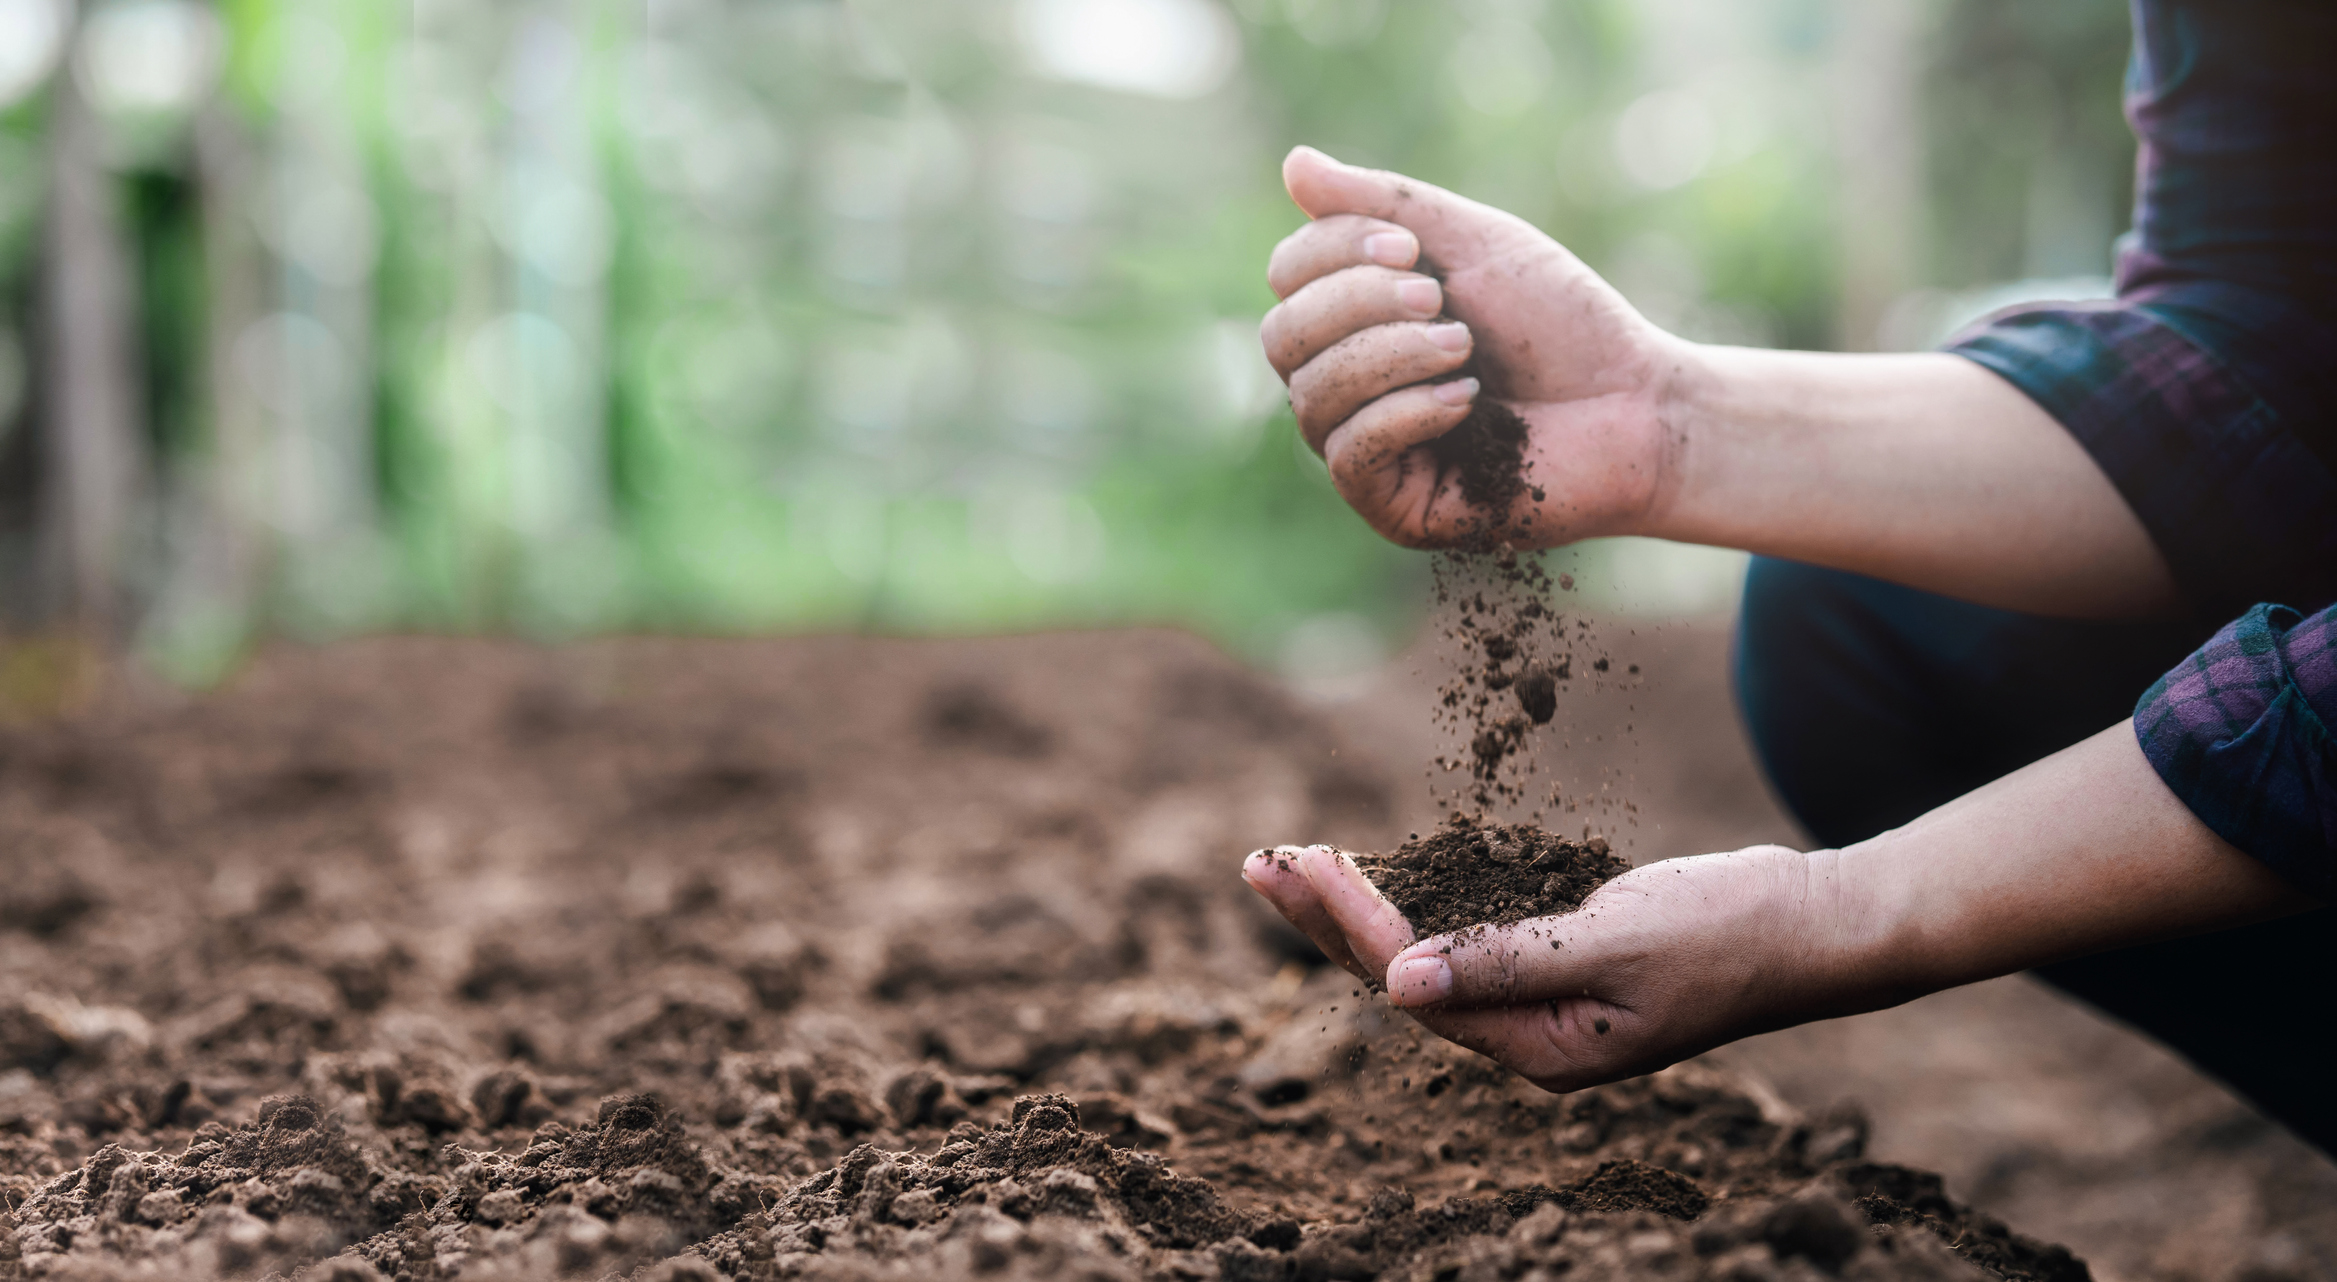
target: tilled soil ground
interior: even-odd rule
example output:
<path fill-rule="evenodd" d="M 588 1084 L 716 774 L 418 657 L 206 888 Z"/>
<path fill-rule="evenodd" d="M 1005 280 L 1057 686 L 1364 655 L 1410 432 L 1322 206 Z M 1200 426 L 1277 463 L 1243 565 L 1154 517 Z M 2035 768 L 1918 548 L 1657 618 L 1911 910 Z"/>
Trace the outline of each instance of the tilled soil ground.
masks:
<path fill-rule="evenodd" d="M 613 641 L 553 652 L 505 643 L 396 639 L 267 654 L 223 693 L 187 702 L 144 696 L 0 741 L 0 1277 L 604 1278 L 1037 1276 L 1227 1278 L 2083 1278 L 2083 1265 L 1959 1207 L 1924 1173 L 1868 1161 L 1857 1115 L 1798 1116 L 1756 1083 L 1700 1064 L 1566 1098 L 1545 1095 L 1395 1018 L 1250 897 L 1235 872 L 1248 849 L 1289 840 L 1392 847 L 1391 789 L 1320 721 L 1196 640 L 1163 632 L 932 643 Z"/>

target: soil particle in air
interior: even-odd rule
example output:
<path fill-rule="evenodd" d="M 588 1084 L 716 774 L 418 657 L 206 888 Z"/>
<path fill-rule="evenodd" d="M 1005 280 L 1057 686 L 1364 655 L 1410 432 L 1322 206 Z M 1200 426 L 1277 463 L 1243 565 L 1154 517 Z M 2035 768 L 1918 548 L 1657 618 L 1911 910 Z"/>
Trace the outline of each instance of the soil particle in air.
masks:
<path fill-rule="evenodd" d="M 1563 697 L 1576 677 L 1576 651 L 1597 644 L 1586 619 L 1557 608 L 1557 582 L 1536 557 L 1505 547 L 1492 552 L 1454 551 L 1440 554 L 1432 565 L 1435 597 L 1453 666 L 1439 688 L 1435 718 L 1456 746 L 1435 763 L 1448 771 L 1466 773 L 1457 797 L 1440 797 L 1440 803 L 1481 811 L 1530 803 L 1542 808 L 1559 802 L 1554 788 L 1537 796 L 1528 785 L 1536 767 L 1533 749 L 1537 731 L 1557 719 Z M 1610 665 L 1602 655 L 1589 664 L 1593 681 L 1603 681 Z"/>
<path fill-rule="evenodd" d="M 1537 665 L 1528 669 L 1517 677 L 1514 684 L 1517 699 L 1521 709 L 1534 725 L 1547 724 L 1555 715 L 1560 668 Z"/>
<path fill-rule="evenodd" d="M 1459 815 L 1426 836 L 1408 841 L 1389 853 L 1356 856 L 1356 863 L 1423 937 L 1446 934 L 1483 924 L 1500 926 L 1574 910 L 1596 887 L 1628 870 L 1631 865 L 1612 853 L 1604 837 L 1573 841 L 1531 825 L 1504 825 L 1473 815 Z"/>

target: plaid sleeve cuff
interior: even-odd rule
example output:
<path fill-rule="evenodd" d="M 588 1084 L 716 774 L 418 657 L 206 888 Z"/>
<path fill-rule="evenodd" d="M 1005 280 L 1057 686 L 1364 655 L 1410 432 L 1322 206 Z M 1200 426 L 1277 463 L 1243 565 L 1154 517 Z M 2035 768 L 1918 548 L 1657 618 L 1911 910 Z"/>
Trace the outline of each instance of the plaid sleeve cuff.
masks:
<path fill-rule="evenodd" d="M 2261 860 L 2299 888 L 2327 902 L 2337 890 L 2337 738 L 2337 606 L 2308 617 L 2284 606 L 2258 605 L 2218 632 L 2204 647 L 2150 688 L 2138 705 L 2133 720 L 2142 749 L 2158 774 L 2195 815 L 2231 844 Z"/>
<path fill-rule="evenodd" d="M 2061 422 L 2098 463 L 2149 531 L 2191 606 L 2208 618 L 2228 618 L 2263 600 L 2327 601 L 2337 554 L 2337 525 L 2326 518 L 2337 498 L 2337 476 L 2311 436 L 2262 393 L 2214 337 L 2238 342 L 2245 357 L 2256 334 L 2189 307 L 2130 301 L 2054 305 L 1997 315 L 1951 340 L 1946 347 L 2009 380 Z"/>

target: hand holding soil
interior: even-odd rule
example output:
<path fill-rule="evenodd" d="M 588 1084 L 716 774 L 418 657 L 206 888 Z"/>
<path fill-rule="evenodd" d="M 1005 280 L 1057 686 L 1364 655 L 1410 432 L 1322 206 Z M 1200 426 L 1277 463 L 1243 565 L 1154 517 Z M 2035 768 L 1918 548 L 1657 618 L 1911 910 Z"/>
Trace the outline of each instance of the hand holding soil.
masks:
<path fill-rule="evenodd" d="M 1261 326 L 1267 356 L 1288 384 L 1297 424 L 1347 502 L 1383 537 L 1410 547 L 1548 547 L 1600 535 L 1633 534 L 1728 547 L 1876 577 L 1981 604 L 2059 617 L 2144 617 L 2178 608 L 2170 569 L 2137 517 L 2082 446 L 2031 398 L 1972 361 L 1945 353 L 1847 355 L 1703 346 L 1657 328 L 1572 253 L 1521 218 L 1400 175 L 1351 167 L 1302 146 L 1284 161 L 1289 194 L 1312 219 L 1273 251 L 1267 279 L 1281 300 Z"/>
<path fill-rule="evenodd" d="M 1441 547 L 1479 542 L 1496 525 L 1525 543 L 1547 545 L 1622 530 L 1655 500 L 1664 449 L 1657 402 L 1678 341 L 1652 325 L 1568 250 L 1518 217 L 1395 174 L 1349 167 L 1302 146 L 1285 161 L 1284 178 L 1294 200 L 1314 219 L 1276 247 L 1268 280 L 1283 301 L 1266 316 L 1261 332 L 1269 358 L 1289 385 L 1294 412 L 1307 442 L 1326 459 L 1341 494 L 1380 534 L 1409 547 Z M 1463 461 L 1435 445 L 1469 417 L 1477 397 L 1496 399 L 1524 420 L 1524 487 L 1492 500 L 1515 509 L 1532 494 L 1527 510 L 1485 511 L 1486 496 L 1462 486 Z"/>
<path fill-rule="evenodd" d="M 1389 992 L 1390 999 L 1439 1036 L 1494 1059 L 1544 1089 L 1564 1093 L 1653 1071 L 1739 1037 L 1804 1020 L 1888 1003 L 1886 972 L 1847 965 L 1856 952 L 1840 937 L 1838 854 L 1770 846 L 1649 864 L 1599 885 L 1575 911 L 1502 925 L 1478 925 L 1423 940 L 1351 856 L 1326 846 L 1275 848 L 1250 855 L 1244 879 L 1345 969 Z"/>

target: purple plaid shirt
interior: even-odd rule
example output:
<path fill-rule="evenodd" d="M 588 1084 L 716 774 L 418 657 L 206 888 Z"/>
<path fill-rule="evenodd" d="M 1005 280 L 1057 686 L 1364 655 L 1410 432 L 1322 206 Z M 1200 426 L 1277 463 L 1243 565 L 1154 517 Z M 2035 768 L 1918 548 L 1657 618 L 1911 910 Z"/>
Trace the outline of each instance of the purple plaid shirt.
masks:
<path fill-rule="evenodd" d="M 1995 316 L 1947 345 L 2016 384 L 2063 423 L 2108 475 L 2152 535 L 2190 604 L 2207 620 L 2245 613 L 2145 696 L 2136 712 L 2137 733 L 2159 774 L 2215 831 L 2325 898 L 2337 867 L 2337 761 L 2328 728 L 2337 724 L 2337 663 L 2327 605 L 2337 599 L 2337 73 L 2337 5 L 2315 0 L 2134 0 L 2135 46 L 2128 77 L 2127 114 L 2139 140 L 2135 227 L 2120 247 L 2116 301 L 2029 308 Z M 2313 614 L 2255 604 L 2286 600 Z"/>
<path fill-rule="evenodd" d="M 2307 618 L 2283 606 L 2258 606 L 2219 631 L 2202 649 L 2148 690 L 2135 714 L 2136 732 L 2146 755 L 2159 774 L 2206 824 L 2233 845 L 2256 856 L 2303 890 L 2327 901 L 2337 894 L 2337 736 L 2337 606 Z"/>

